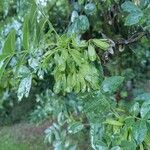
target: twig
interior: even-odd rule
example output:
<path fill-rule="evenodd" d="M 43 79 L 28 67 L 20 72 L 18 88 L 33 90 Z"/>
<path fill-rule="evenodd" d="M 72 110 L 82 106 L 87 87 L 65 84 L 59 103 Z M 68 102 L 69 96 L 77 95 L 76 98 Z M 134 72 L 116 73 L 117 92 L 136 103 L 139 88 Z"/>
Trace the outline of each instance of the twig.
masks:
<path fill-rule="evenodd" d="M 120 39 L 116 41 L 115 40 L 115 44 L 120 45 L 127 45 L 133 43 L 137 41 L 148 33 L 144 32 L 139 32 L 141 33 L 136 33 L 130 37 L 130 38 L 126 40 L 124 39 Z"/>

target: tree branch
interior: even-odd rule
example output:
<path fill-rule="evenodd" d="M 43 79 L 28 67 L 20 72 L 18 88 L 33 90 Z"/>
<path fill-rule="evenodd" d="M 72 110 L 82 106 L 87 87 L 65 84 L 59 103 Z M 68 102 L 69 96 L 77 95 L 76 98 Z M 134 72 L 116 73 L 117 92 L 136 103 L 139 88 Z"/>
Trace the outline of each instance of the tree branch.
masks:
<path fill-rule="evenodd" d="M 146 35 L 148 35 L 148 33 L 146 32 L 141 32 L 133 34 L 130 38 L 126 40 L 127 39 L 120 39 L 115 41 L 115 44 L 118 45 L 127 45 L 133 43 L 137 41 L 141 38 Z"/>

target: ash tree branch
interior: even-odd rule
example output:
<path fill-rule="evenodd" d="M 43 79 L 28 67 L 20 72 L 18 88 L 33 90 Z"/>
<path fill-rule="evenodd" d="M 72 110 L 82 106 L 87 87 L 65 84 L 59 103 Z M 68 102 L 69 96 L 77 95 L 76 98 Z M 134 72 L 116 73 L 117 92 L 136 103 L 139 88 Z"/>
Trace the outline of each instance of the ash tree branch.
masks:
<path fill-rule="evenodd" d="M 150 33 L 148 32 L 140 32 L 133 34 L 131 37 L 126 40 L 127 39 L 120 39 L 115 41 L 115 44 L 118 45 L 127 45 L 135 42 L 142 38 L 144 36 L 148 36 L 146 37 L 150 38 Z"/>

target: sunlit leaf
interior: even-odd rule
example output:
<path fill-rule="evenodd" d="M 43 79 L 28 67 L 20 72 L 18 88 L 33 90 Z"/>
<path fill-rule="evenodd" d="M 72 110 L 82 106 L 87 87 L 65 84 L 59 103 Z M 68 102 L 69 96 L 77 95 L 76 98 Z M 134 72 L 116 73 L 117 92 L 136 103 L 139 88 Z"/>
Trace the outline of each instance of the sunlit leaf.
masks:
<path fill-rule="evenodd" d="M 106 121 L 104 123 L 115 126 L 123 126 L 123 123 L 112 119 L 106 119 Z"/>
<path fill-rule="evenodd" d="M 91 45 L 89 45 L 88 48 L 88 52 L 89 58 L 91 61 L 95 61 L 96 59 L 96 55 L 95 48 Z"/>
<path fill-rule="evenodd" d="M 27 77 L 22 79 L 19 85 L 18 92 L 17 93 L 18 99 L 19 101 L 24 97 L 22 96 L 28 97 L 29 95 L 29 94 L 31 87 L 32 79 L 32 75 L 31 75 L 27 76 Z"/>
<path fill-rule="evenodd" d="M 13 54 L 14 50 L 15 52 L 15 47 L 16 43 L 15 45 L 16 41 L 16 31 L 14 30 L 12 30 L 7 37 L 6 42 L 5 40 L 4 46 L 2 52 L 2 54 L 6 55 L 7 54 L 8 55 Z"/>
<path fill-rule="evenodd" d="M 71 22 L 72 22 L 76 21 L 74 20 L 78 18 L 78 12 L 77 11 L 73 11 L 71 15 Z"/>
<path fill-rule="evenodd" d="M 80 92 L 81 88 L 80 85 L 80 81 L 78 80 L 76 82 L 75 88 L 74 86 L 74 89 L 76 93 Z M 78 78 L 78 74 L 77 76 L 76 74 L 77 80 Z"/>
<path fill-rule="evenodd" d="M 59 56 L 57 53 L 54 58 L 58 67 L 60 71 L 64 71 L 66 67 L 66 64 L 62 56 Z"/>
<path fill-rule="evenodd" d="M 54 93 L 58 94 L 61 90 L 61 80 L 57 80 L 57 81 L 54 85 L 53 89 Z"/>
<path fill-rule="evenodd" d="M 81 65 L 82 64 L 84 60 L 84 56 L 77 50 L 72 49 L 69 51 L 75 62 L 79 65 Z"/>
<path fill-rule="evenodd" d="M 6 54 L 2 54 L 1 56 L 0 54 L 0 62 L 3 62 L 4 60 L 10 56 L 11 55 Z"/>
<path fill-rule="evenodd" d="M 71 92 L 73 88 L 72 81 L 72 74 L 68 74 L 67 79 L 67 85 L 66 90 L 67 92 Z"/>
<path fill-rule="evenodd" d="M 108 49 L 110 46 L 107 40 L 108 39 L 94 39 L 92 40 L 94 44 L 98 47 L 103 50 L 108 50 Z"/>
<path fill-rule="evenodd" d="M 82 75 L 80 74 L 78 74 L 78 79 L 80 83 L 81 87 L 81 91 L 84 92 L 86 91 L 86 83 Z"/>

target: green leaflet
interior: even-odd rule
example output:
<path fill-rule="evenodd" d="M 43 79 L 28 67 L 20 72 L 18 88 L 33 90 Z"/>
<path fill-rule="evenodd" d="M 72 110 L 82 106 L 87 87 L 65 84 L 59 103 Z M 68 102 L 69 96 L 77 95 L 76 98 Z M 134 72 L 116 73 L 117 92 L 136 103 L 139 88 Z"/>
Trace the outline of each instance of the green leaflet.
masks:
<path fill-rule="evenodd" d="M 73 58 L 76 63 L 80 66 L 84 61 L 84 57 L 79 51 L 74 49 L 70 49 L 69 52 Z"/>
<path fill-rule="evenodd" d="M 47 19 L 46 18 L 42 18 L 39 22 L 40 23 L 36 23 L 36 37 L 35 37 L 38 43 L 40 42 L 40 40 L 44 34 L 44 29 L 46 22 L 47 24 Z"/>
<path fill-rule="evenodd" d="M 150 119 L 150 101 L 146 101 L 142 104 L 140 112 L 142 118 L 146 119 Z"/>
<path fill-rule="evenodd" d="M 134 12 L 130 14 L 126 17 L 125 21 L 125 25 L 129 26 L 139 23 L 139 22 L 143 16 L 143 13 L 141 12 L 136 13 L 138 12 L 136 12 Z"/>
<path fill-rule="evenodd" d="M 139 95 L 133 100 L 138 101 L 150 101 L 150 93 L 144 93 Z"/>
<path fill-rule="evenodd" d="M 121 144 L 121 148 L 123 148 L 123 150 L 136 150 L 136 143 L 133 141 L 122 141 Z"/>
<path fill-rule="evenodd" d="M 63 80 L 62 85 L 62 90 L 64 90 L 64 92 L 67 86 L 67 78 L 65 74 L 66 73 L 62 74 L 62 82 Z"/>
<path fill-rule="evenodd" d="M 148 131 L 146 136 L 144 140 L 144 142 L 148 145 L 146 146 L 150 147 L 150 124 L 148 127 Z"/>
<path fill-rule="evenodd" d="M 107 120 L 103 123 L 115 126 L 123 126 L 123 123 L 112 119 L 105 119 Z"/>
<path fill-rule="evenodd" d="M 82 75 L 83 76 L 86 78 L 86 77 L 90 72 L 90 65 L 88 64 L 82 64 L 80 71 L 80 72 Z"/>
<path fill-rule="evenodd" d="M 147 132 L 147 129 L 146 122 L 141 120 L 142 121 L 138 120 L 140 121 L 137 121 L 133 127 L 133 136 L 136 141 L 137 144 L 141 144 L 144 140 L 146 136 Z"/>
<path fill-rule="evenodd" d="M 6 61 L 4 60 L 6 59 L 11 56 L 7 54 L 3 54 L 1 55 L 0 56 L 0 62 Z"/>
<path fill-rule="evenodd" d="M 121 8 L 125 11 L 130 13 L 140 11 L 140 10 L 134 3 L 130 1 L 128 1 L 124 2 L 121 6 Z"/>
<path fill-rule="evenodd" d="M 54 58 L 56 62 L 56 64 L 60 71 L 64 71 L 66 68 L 66 64 L 62 57 L 63 56 L 60 56 L 57 54 L 56 53 Z"/>
<path fill-rule="evenodd" d="M 12 30 L 8 35 L 6 40 L 4 44 L 4 46 L 2 50 L 2 54 L 6 55 L 10 55 L 14 53 L 15 49 L 16 37 L 16 31 L 14 30 Z"/>
<path fill-rule="evenodd" d="M 108 78 L 107 78 L 103 81 L 101 86 L 102 86 L 103 91 L 106 92 L 112 93 L 116 91 L 123 82 L 124 81 L 124 77 L 118 76 L 113 76 Z"/>
<path fill-rule="evenodd" d="M 19 85 L 18 92 L 17 91 L 18 100 L 21 101 L 21 99 L 24 97 L 22 96 L 28 97 L 29 95 L 29 94 L 31 87 L 32 79 L 32 75 L 28 75 L 28 76 L 22 79 Z"/>
<path fill-rule="evenodd" d="M 82 123 L 78 122 L 74 122 L 70 124 L 68 128 L 68 132 L 72 134 L 74 134 L 80 131 L 84 128 L 84 125 Z"/>
<path fill-rule="evenodd" d="M 95 13 L 96 9 L 96 7 L 94 3 L 89 3 L 85 5 L 84 10 L 87 15 L 93 15 Z"/>
<path fill-rule="evenodd" d="M 121 6 L 123 10 L 124 11 L 129 13 L 130 14 L 126 17 L 125 24 L 126 25 L 130 26 L 136 24 L 140 21 L 143 16 L 143 12 L 132 2 L 131 1 L 127 1 L 125 2 L 121 5 Z"/>
<path fill-rule="evenodd" d="M 77 79 L 77 75 L 76 72 L 73 72 L 72 79 L 72 86 L 74 87 L 76 84 Z"/>
<path fill-rule="evenodd" d="M 71 15 L 71 22 L 74 22 L 76 18 L 77 20 L 78 17 L 79 16 L 77 11 L 75 10 L 74 10 Z"/>
<path fill-rule="evenodd" d="M 23 27 L 23 46 L 25 50 L 29 50 L 29 43 L 30 39 L 29 34 L 29 16 L 26 16 L 24 20 Z"/>
<path fill-rule="evenodd" d="M 105 51 L 108 50 L 109 46 L 110 47 L 109 43 L 107 39 L 92 39 L 92 41 L 96 46 Z"/>
<path fill-rule="evenodd" d="M 66 90 L 69 94 L 71 92 L 73 88 L 72 77 L 73 77 L 72 74 L 68 74 L 67 79 L 67 85 Z"/>
<path fill-rule="evenodd" d="M 61 90 L 61 80 L 57 80 L 54 85 L 53 89 L 54 93 L 58 94 Z"/>
<path fill-rule="evenodd" d="M 21 65 L 17 71 L 17 77 L 21 78 L 25 78 L 26 77 L 31 73 L 28 67 L 27 67 L 23 65 Z"/>
<path fill-rule="evenodd" d="M 97 70 L 93 65 L 87 64 L 82 64 L 81 69 L 80 68 L 79 73 L 84 77 L 85 81 L 87 81 L 92 88 L 96 90 L 97 88 L 98 90 L 100 86 L 99 79 L 99 75 Z"/>
<path fill-rule="evenodd" d="M 74 34 L 78 34 L 86 32 L 89 28 L 89 22 L 88 18 L 84 15 L 81 15 L 75 19 L 71 25 L 68 30 L 68 34 L 70 35 Z"/>
<path fill-rule="evenodd" d="M 82 33 L 83 31 L 83 33 L 89 29 L 89 21 L 87 17 L 85 15 L 81 15 L 80 17 L 79 15 L 78 24 L 81 31 Z"/>
<path fill-rule="evenodd" d="M 89 113 L 90 111 L 90 113 L 93 112 L 98 112 L 98 114 L 99 114 L 103 113 L 102 114 L 108 111 L 109 111 L 110 107 L 110 105 L 105 95 L 100 91 L 94 91 L 96 92 L 91 92 L 87 93 L 85 98 L 83 99 L 87 100 L 85 103 L 85 104 L 84 108 L 85 112 Z"/>
<path fill-rule="evenodd" d="M 69 57 L 67 61 L 67 66 L 70 73 L 73 73 L 77 71 L 76 67 L 77 65 L 73 60 L 72 62 L 72 58 L 70 59 Z"/>
<path fill-rule="evenodd" d="M 81 40 L 81 41 L 76 39 L 76 38 L 72 40 L 72 44 L 76 50 L 77 47 L 77 49 L 80 48 L 86 48 L 88 46 L 88 42 L 85 40 Z"/>
<path fill-rule="evenodd" d="M 130 113 L 133 115 L 137 116 L 139 114 L 140 110 L 140 106 L 138 102 L 133 103 L 135 104 L 130 108 Z"/>
<path fill-rule="evenodd" d="M 76 74 L 77 80 L 76 79 L 76 84 L 74 88 L 75 92 L 78 93 L 80 92 L 81 88 L 80 81 L 78 80 L 79 76 L 80 75 Z"/>
<path fill-rule="evenodd" d="M 0 66 L 1 64 L 0 69 L 0 80 L 2 76 L 5 70 L 5 69 L 13 56 L 15 51 L 16 41 L 16 30 L 12 30 L 8 35 L 3 47 L 2 52 L 2 54 L 0 56 Z"/>
<path fill-rule="evenodd" d="M 67 60 L 69 56 L 68 51 L 66 49 L 62 49 L 61 52 L 61 57 L 65 60 L 63 61 L 67 61 Z"/>
<path fill-rule="evenodd" d="M 86 83 L 83 76 L 80 74 L 78 74 L 78 79 L 80 83 L 81 87 L 81 92 L 85 92 L 86 90 Z"/>
<path fill-rule="evenodd" d="M 108 150 L 108 148 L 106 144 L 102 141 L 102 138 L 105 132 L 105 128 L 103 124 L 95 124 L 91 123 L 90 134 L 91 141 L 91 145 L 94 150 Z"/>
<path fill-rule="evenodd" d="M 46 52 L 43 56 L 43 64 L 47 63 L 51 58 L 58 50 L 59 49 L 52 49 L 54 50 L 50 50 Z"/>
<path fill-rule="evenodd" d="M 93 46 L 90 44 L 89 43 L 88 50 L 88 54 L 89 58 L 91 61 L 95 61 L 96 59 L 96 52 L 94 46 Z"/>

